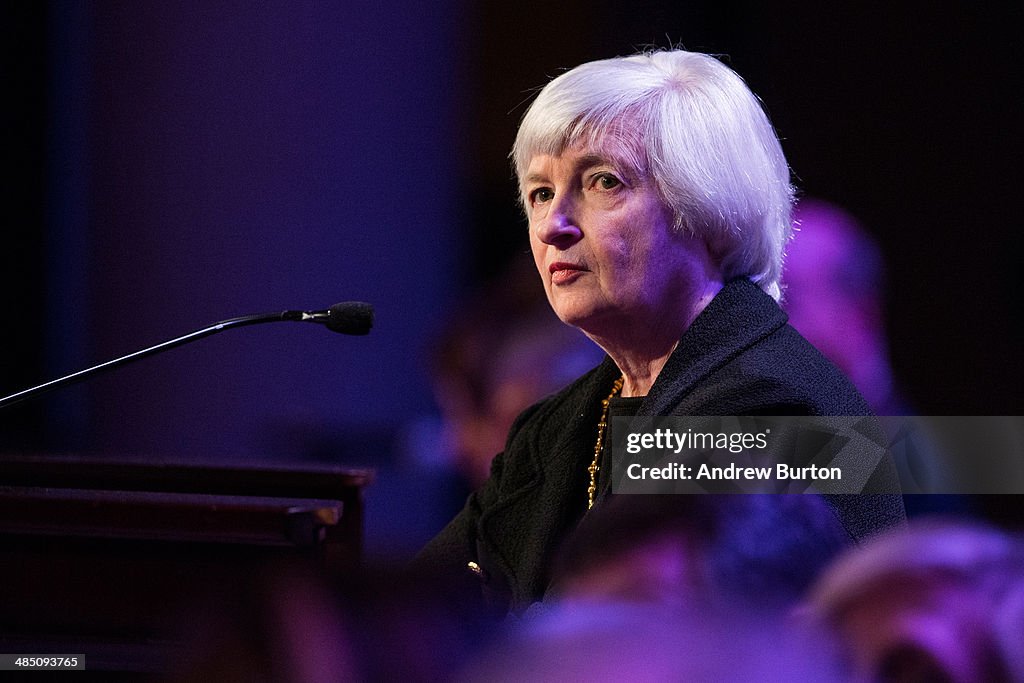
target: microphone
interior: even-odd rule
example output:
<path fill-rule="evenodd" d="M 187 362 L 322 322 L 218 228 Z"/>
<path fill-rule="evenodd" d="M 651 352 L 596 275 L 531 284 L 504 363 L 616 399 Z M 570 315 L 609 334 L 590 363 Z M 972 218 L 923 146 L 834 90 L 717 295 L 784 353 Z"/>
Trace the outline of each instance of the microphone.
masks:
<path fill-rule="evenodd" d="M 228 319 L 190 333 L 27 389 L 0 399 L 0 409 L 27 399 L 47 393 L 61 387 L 76 384 L 90 377 L 141 359 L 197 340 L 231 328 L 273 322 L 312 322 L 325 325 L 331 331 L 352 335 L 367 335 L 373 326 L 373 306 L 363 302 L 341 302 L 325 310 L 315 311 L 291 310 L 273 313 L 249 315 Z"/>
<path fill-rule="evenodd" d="M 325 310 L 312 312 L 300 312 L 300 321 L 308 321 L 323 324 L 331 331 L 352 335 L 367 335 L 372 327 L 373 319 L 373 307 L 369 304 L 361 302 L 341 302 Z M 298 313 L 289 310 L 288 314 Z"/>

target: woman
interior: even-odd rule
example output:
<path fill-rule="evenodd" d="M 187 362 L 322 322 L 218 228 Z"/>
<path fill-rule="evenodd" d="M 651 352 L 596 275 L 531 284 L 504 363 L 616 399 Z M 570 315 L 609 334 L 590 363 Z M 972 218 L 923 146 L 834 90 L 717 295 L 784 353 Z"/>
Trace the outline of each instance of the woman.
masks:
<path fill-rule="evenodd" d="M 490 479 L 468 501 L 462 512 L 422 551 L 421 560 L 450 571 L 473 571 L 500 604 L 519 611 L 544 596 L 554 550 L 588 510 L 608 494 L 606 427 L 612 415 L 867 415 L 871 412 L 849 382 L 789 326 L 778 304 L 783 252 L 789 236 L 792 195 L 787 164 L 773 130 L 758 101 L 739 76 L 710 56 L 682 51 L 664 51 L 583 64 L 550 82 L 525 114 L 512 153 L 530 233 L 531 249 L 551 306 L 565 323 L 578 327 L 607 353 L 606 361 L 562 391 L 527 409 L 511 428 L 504 452 L 495 458 Z M 829 501 L 840 522 L 854 539 L 902 519 L 902 508 L 896 497 L 843 496 Z"/>

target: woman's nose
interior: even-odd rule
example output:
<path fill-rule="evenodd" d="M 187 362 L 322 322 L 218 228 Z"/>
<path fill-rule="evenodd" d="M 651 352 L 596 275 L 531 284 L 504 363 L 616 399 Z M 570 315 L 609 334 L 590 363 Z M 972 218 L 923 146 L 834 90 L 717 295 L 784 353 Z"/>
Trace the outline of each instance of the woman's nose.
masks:
<path fill-rule="evenodd" d="M 560 249 L 565 249 L 579 241 L 583 235 L 578 222 L 572 202 L 563 199 L 553 201 L 552 205 L 546 215 L 538 221 L 535 227 L 539 240 Z"/>

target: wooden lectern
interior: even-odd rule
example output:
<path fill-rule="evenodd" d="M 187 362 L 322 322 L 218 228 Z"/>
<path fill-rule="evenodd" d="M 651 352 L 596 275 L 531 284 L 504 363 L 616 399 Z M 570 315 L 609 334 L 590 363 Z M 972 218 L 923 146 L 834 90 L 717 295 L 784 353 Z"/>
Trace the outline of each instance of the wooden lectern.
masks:
<path fill-rule="evenodd" d="M 373 480 L 370 471 L 318 465 L 253 465 L 196 463 L 80 457 L 0 456 L 0 653 L 85 653 L 87 670 L 165 672 L 174 658 L 182 607 L 241 596 L 238 587 L 272 567 L 292 562 L 341 576 L 358 565 L 362 538 L 363 488 Z"/>

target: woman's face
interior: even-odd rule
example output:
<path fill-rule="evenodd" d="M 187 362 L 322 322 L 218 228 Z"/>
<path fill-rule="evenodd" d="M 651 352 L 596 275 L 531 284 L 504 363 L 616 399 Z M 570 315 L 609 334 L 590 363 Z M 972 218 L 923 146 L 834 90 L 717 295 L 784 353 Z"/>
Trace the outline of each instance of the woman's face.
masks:
<path fill-rule="evenodd" d="M 652 179 L 633 168 L 612 151 L 575 146 L 558 155 L 537 155 L 532 158 L 521 182 L 529 225 L 532 251 L 550 303 L 561 320 L 596 336 L 615 335 L 639 325 L 673 324 L 686 315 L 696 292 L 699 297 L 709 272 L 708 252 L 702 243 L 673 229 L 673 213 L 662 201 Z"/>

